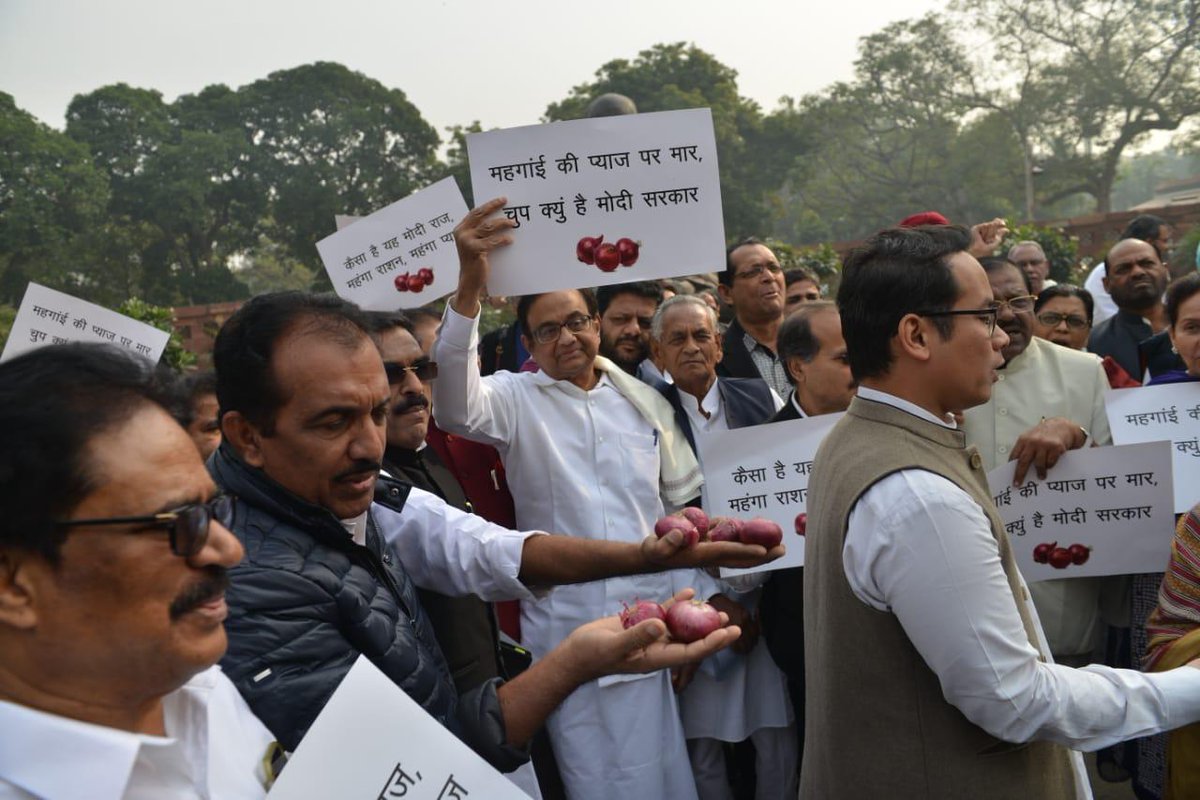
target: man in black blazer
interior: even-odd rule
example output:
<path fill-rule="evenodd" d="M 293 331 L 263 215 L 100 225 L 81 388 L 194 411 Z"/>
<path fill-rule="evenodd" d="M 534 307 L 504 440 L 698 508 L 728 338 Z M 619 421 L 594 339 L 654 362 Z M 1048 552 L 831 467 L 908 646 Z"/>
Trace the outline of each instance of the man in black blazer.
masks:
<path fill-rule="evenodd" d="M 727 329 L 723 342 L 723 354 L 716 373 L 722 377 L 761 378 L 782 397 L 791 391 L 784 365 L 776 350 L 776 339 L 783 316 L 785 300 L 785 281 L 782 269 L 774 253 L 758 239 L 750 238 L 737 243 L 727 251 L 727 269 L 719 275 L 718 290 L 723 301 L 733 309 L 735 317 Z"/>
<path fill-rule="evenodd" d="M 856 388 L 849 368 L 846 345 L 841 330 L 841 319 L 835 302 L 824 300 L 804 303 L 790 314 L 781 326 L 777 337 L 779 354 L 784 363 L 793 388 L 783 408 L 771 420 L 780 421 L 843 411 L 847 408 Z"/>

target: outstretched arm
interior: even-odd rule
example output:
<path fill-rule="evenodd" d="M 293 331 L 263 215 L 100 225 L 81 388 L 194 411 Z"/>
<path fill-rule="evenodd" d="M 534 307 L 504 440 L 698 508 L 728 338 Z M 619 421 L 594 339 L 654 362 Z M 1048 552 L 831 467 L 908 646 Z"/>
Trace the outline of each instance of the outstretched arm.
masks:
<path fill-rule="evenodd" d="M 657 572 L 671 569 L 719 566 L 741 568 L 760 565 L 781 557 L 787 551 L 782 544 L 769 550 L 761 546 L 730 542 L 701 542 L 691 547 L 685 547 L 682 535 L 676 530 L 661 539 L 649 534 L 640 544 L 587 539 L 560 535 L 536 536 L 526 539 L 523 547 L 519 577 L 526 586 L 546 586 L 584 582 L 623 575 Z"/>

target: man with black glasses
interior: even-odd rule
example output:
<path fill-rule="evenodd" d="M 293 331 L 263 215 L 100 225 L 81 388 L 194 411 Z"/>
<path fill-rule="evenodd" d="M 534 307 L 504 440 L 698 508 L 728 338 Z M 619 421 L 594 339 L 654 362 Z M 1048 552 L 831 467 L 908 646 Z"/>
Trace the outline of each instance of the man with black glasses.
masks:
<path fill-rule="evenodd" d="M 620 542 L 639 541 L 668 507 L 680 507 L 700 494 L 701 475 L 694 455 L 663 396 L 600 355 L 597 299 L 587 288 L 523 296 L 516 311 L 524 342 L 541 370 L 535 373 L 498 373 L 481 378 L 475 353 L 481 300 L 488 279 L 490 251 L 511 241 L 513 222 L 499 213 L 503 203 L 495 199 L 471 211 L 455 231 L 461 267 L 458 291 L 448 305 L 434 355 L 440 366 L 433 397 L 439 426 L 444 430 L 495 446 L 501 455 L 516 504 L 517 528 L 559 531 L 579 537 Z M 573 798 L 650 797 L 692 798 L 696 796 L 675 699 L 665 671 L 633 680 L 591 682 L 577 689 L 546 722 L 567 793 Z M 621 610 L 623 602 L 671 596 L 672 575 L 626 577 L 560 588 L 549 596 L 522 603 L 522 642 L 540 659 L 582 621 Z"/>
<path fill-rule="evenodd" d="M 844 418 L 829 432 L 815 458 L 809 491 L 804 587 L 807 728 L 800 796 L 835 800 L 866 797 L 1090 798 L 1083 760 L 1067 748 L 1091 750 L 1200 719 L 1200 663 L 1153 675 L 1095 665 L 1075 669 L 1046 661 L 1040 628 L 989 489 L 982 458 L 956 427 L 953 414 L 987 402 L 1000 374 L 1009 335 L 995 324 L 998 311 L 988 277 L 968 251 L 970 237 L 963 227 L 931 227 L 880 232 L 847 257 L 838 294 L 852 372 L 860 387 Z"/>
<path fill-rule="evenodd" d="M 232 499 L 219 495 L 188 435 L 162 407 L 170 398 L 158 388 L 150 365 L 115 347 L 74 344 L 42 348 L 0 365 L 0 419 L 7 434 L 0 452 L 0 667 L 0 798 L 53 798 L 212 797 L 261 800 L 268 782 L 264 760 L 274 739 L 216 665 L 225 649 L 227 571 L 242 558 L 242 547 L 229 530 Z"/>
<path fill-rule="evenodd" d="M 1035 298 L 1031 296 L 1027 274 L 1003 258 L 984 258 L 982 263 L 998 306 L 998 324 L 1008 336 L 1008 343 L 1001 351 L 1004 361 L 989 401 L 965 411 L 963 428 L 968 444 L 977 446 L 987 472 L 1009 460 L 1018 460 L 1017 483 L 1023 482 L 1027 467 L 1032 466 L 1041 478 L 1066 451 L 1088 445 L 1110 445 L 1112 441 L 1103 400 L 1109 385 L 1098 356 L 1062 347 L 1032 335 Z M 1077 666 L 1088 663 L 1101 633 L 1100 596 L 1104 581 L 1098 577 L 1039 581 L 1029 587 L 1055 660 Z"/>

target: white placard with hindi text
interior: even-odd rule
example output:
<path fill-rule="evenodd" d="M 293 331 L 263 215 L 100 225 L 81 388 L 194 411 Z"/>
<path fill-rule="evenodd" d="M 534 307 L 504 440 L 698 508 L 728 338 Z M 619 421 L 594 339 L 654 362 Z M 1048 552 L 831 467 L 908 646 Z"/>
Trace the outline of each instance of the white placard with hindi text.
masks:
<path fill-rule="evenodd" d="M 360 656 L 304 737 L 269 793 L 269 800 L 381 800 L 404 797 L 414 800 L 469 800 L 473 798 L 494 798 L 498 800 L 526 800 L 528 796 L 489 765 L 421 708 L 364 656 Z"/>
<path fill-rule="evenodd" d="M 366 310 L 389 311 L 423 306 L 455 290 L 460 266 L 452 231 L 468 210 L 455 180 L 448 177 L 363 218 L 338 217 L 338 231 L 316 243 L 318 252 L 337 294 Z"/>
<path fill-rule="evenodd" d="M 804 562 L 804 538 L 795 533 L 795 519 L 798 514 L 807 512 L 807 490 L 816 451 L 829 431 L 844 414 L 831 414 L 722 431 L 697 439 L 704 473 L 704 510 L 710 517 L 727 516 L 749 519 L 758 516 L 772 520 L 781 526 L 787 551 L 783 557 L 767 564 L 747 569 L 721 568 L 721 577 L 802 566 Z"/>
<path fill-rule="evenodd" d="M 29 283 L 11 329 L 0 361 L 5 361 L 26 352 L 46 345 L 73 342 L 93 342 L 119 345 L 157 363 L 169 340 L 169 333 L 106 308 L 35 283 Z"/>
<path fill-rule="evenodd" d="M 501 295 L 518 295 L 718 271 L 725 269 L 725 240 L 715 139 L 710 109 L 693 109 L 558 122 L 467 135 L 467 144 L 474 197 L 478 205 L 500 196 L 508 198 L 504 213 L 518 223 L 513 243 L 492 255 L 489 292 Z M 603 237 L 602 245 L 621 245 L 627 258 L 613 262 L 614 250 L 595 250 L 594 264 L 579 261 L 578 248 L 583 238 Z"/>
<path fill-rule="evenodd" d="M 1174 471 L 1174 513 L 1185 513 L 1200 501 L 1200 383 L 1182 383 L 1111 390 L 1105 396 L 1106 411 L 1115 444 L 1125 444 L 1164 440 L 1171 442 Z"/>
<path fill-rule="evenodd" d="M 1167 441 L 1131 445 L 1083 448 L 1066 452 L 1041 481 L 1031 468 L 1020 488 L 1012 486 L 1016 461 L 1009 461 L 987 475 L 996 506 L 1005 527 L 1019 569 L 1028 582 L 1052 579 L 1155 572 L 1162 572 L 1168 562 L 1174 528 L 1171 453 Z M 1055 543 L 1064 549 L 1076 544 L 1091 548 L 1084 563 L 1059 568 L 1033 560 L 1038 545 Z"/>

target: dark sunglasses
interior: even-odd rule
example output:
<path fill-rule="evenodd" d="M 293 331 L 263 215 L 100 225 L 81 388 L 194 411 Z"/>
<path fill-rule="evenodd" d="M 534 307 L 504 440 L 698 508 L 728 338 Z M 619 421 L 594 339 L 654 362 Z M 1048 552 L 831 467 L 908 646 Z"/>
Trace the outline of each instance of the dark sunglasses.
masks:
<path fill-rule="evenodd" d="M 429 382 L 437 378 L 438 372 L 438 366 L 436 362 L 422 359 L 410 365 L 406 365 L 396 362 L 384 362 L 385 370 L 389 384 L 399 383 L 404 380 L 406 373 L 410 372 L 421 382 Z"/>
<path fill-rule="evenodd" d="M 227 528 L 232 524 L 234 503 L 233 496 L 221 494 L 204 503 L 188 504 L 173 510 L 151 515 L 67 520 L 55 521 L 55 525 L 61 528 L 110 525 L 138 525 L 148 528 L 168 530 L 171 550 L 178 556 L 186 558 L 199 553 L 207 541 L 211 521 L 215 520 Z"/>

